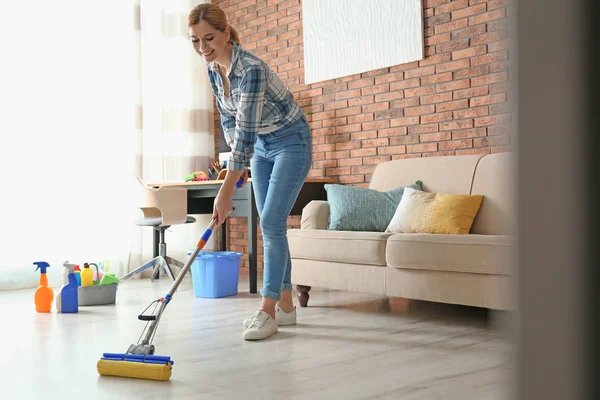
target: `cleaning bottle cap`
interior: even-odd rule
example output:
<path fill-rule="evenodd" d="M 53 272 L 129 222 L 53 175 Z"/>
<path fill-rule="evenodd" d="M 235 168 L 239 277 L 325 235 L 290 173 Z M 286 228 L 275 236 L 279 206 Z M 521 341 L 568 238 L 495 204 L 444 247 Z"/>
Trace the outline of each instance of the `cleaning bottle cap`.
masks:
<path fill-rule="evenodd" d="M 75 264 L 71 264 L 67 262 L 64 262 L 63 265 L 69 272 L 70 273 L 74 273 L 76 265 Z"/>
<path fill-rule="evenodd" d="M 79 265 L 75 265 L 74 270 L 75 271 L 81 271 Z"/>
<path fill-rule="evenodd" d="M 39 269 L 41 269 L 40 273 L 44 274 L 46 273 L 46 269 L 50 267 L 50 265 L 46 262 L 41 261 L 39 262 L 34 262 L 33 264 L 38 266 L 35 271 L 36 271 Z"/>

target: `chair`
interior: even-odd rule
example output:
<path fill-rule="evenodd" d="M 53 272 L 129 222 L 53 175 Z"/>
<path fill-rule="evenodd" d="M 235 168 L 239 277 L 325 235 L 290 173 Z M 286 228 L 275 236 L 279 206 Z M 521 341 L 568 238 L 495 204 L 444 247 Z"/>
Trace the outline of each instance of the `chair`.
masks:
<path fill-rule="evenodd" d="M 165 240 L 165 232 L 170 226 L 180 224 L 193 223 L 197 221 L 194 217 L 187 215 L 187 189 L 179 187 L 170 187 L 150 188 L 143 184 L 140 178 L 136 178 L 143 188 L 142 193 L 141 210 L 144 216 L 134 222 L 139 226 L 150 226 L 158 232 L 159 236 L 159 255 L 132 271 L 123 276 L 120 280 L 125 280 L 152 267 L 154 268 L 151 278 L 152 281 L 157 278 L 162 270 L 172 279 L 176 280 L 170 265 L 175 265 L 182 268 L 185 264 L 167 255 L 167 246 Z"/>

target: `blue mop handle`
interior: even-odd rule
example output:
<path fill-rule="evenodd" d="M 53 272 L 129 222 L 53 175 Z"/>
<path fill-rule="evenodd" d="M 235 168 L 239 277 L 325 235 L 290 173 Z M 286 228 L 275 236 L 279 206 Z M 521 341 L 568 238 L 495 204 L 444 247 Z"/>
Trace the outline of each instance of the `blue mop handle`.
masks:
<path fill-rule="evenodd" d="M 168 291 L 164 298 L 159 299 L 160 305 L 157 312 L 153 315 L 151 320 L 152 322 L 146 333 L 145 337 L 141 343 L 143 344 L 147 344 L 151 343 L 157 325 L 167 304 L 172 300 L 173 296 L 196 257 L 200 250 L 203 248 L 211 234 L 215 223 L 215 219 L 213 219 L 194 250 L 186 262 Z M 125 361 L 139 361 L 149 363 L 164 363 L 165 360 L 154 358 L 158 356 L 145 356 L 143 361 L 139 360 L 137 356 L 128 353 L 124 360 Z M 236 188 L 239 189 L 245 180 L 241 176 L 239 180 L 236 184 Z M 107 353 L 109 354 L 105 354 L 105 359 L 114 359 L 114 354 Z M 119 358 L 121 355 L 117 355 Z"/>
<path fill-rule="evenodd" d="M 241 177 L 240 178 L 236 184 L 236 188 L 238 188 L 239 189 L 241 185 L 242 185 L 244 181 L 243 176 Z"/>

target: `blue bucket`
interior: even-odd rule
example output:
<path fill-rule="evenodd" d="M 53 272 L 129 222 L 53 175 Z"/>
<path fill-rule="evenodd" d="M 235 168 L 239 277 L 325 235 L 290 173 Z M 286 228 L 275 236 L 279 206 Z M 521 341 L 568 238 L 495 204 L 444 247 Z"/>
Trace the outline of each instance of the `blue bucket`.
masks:
<path fill-rule="evenodd" d="M 237 295 L 238 291 L 239 272 L 242 253 L 225 251 L 211 252 L 200 251 L 191 265 L 194 296 L 201 298 L 216 298 Z M 186 255 L 191 256 L 192 251 L 189 251 Z"/>

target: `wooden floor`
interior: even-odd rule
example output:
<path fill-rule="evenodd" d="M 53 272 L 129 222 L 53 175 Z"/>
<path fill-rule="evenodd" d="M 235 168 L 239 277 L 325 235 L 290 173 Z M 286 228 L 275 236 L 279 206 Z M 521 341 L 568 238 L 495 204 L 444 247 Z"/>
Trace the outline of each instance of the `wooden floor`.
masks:
<path fill-rule="evenodd" d="M 32 290 L 0 292 L 1 337 L 2 353 L 0 368 L 2 398 L 15 399 L 347 399 L 481 400 L 510 398 L 512 345 L 505 339 L 506 331 L 486 310 L 397 299 L 388 302 L 375 295 L 313 289 L 308 308 L 299 309 L 299 325 L 283 328 L 267 341 L 247 342 L 242 339 L 242 321 L 259 305 L 259 295 L 249 294 L 247 274 L 240 277 L 240 293 L 235 297 L 215 299 L 194 298 L 191 279 L 186 279 L 165 312 L 155 339 L 156 355 L 170 355 L 175 361 L 171 381 L 163 382 L 98 376 L 95 364 L 103 352 L 125 352 L 130 344 L 136 342 L 144 326 L 136 317 L 151 301 L 165 294 L 170 284 L 167 279 L 152 283 L 148 280 L 130 280 L 120 285 L 115 306 L 80 307 L 80 314 L 57 314 L 54 306 L 51 314 L 35 313 Z"/>

